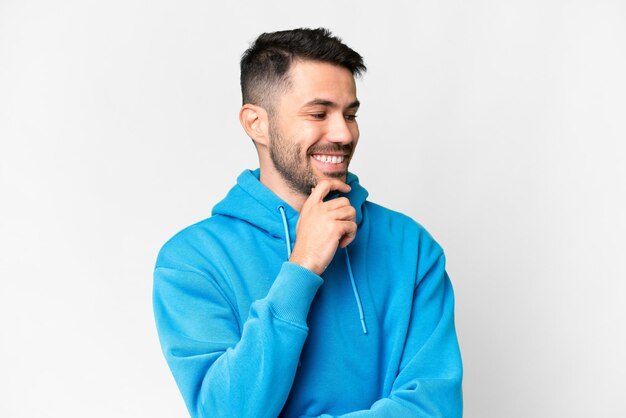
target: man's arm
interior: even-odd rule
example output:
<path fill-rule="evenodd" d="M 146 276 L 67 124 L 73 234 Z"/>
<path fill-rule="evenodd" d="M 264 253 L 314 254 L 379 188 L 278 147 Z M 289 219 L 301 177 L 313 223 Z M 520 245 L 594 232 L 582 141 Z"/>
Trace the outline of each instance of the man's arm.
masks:
<path fill-rule="evenodd" d="M 195 272 L 157 266 L 155 272 L 154 299 L 155 318 L 163 351 L 190 413 L 193 418 L 222 417 L 276 417 L 284 405 L 295 376 L 300 353 L 308 332 L 306 318 L 311 302 L 323 280 L 303 267 L 285 262 L 273 285 L 265 298 L 255 301 L 251 306 L 248 318 L 240 331 L 233 307 L 218 284 L 211 278 Z"/>

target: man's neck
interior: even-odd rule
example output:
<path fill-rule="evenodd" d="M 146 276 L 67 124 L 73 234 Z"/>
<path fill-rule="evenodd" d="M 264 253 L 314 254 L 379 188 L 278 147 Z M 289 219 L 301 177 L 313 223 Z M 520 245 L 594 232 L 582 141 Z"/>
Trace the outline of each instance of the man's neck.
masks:
<path fill-rule="evenodd" d="M 275 178 L 271 176 L 265 175 L 263 170 L 260 171 L 260 182 L 275 194 L 291 206 L 295 210 L 296 210 L 299 214 L 308 196 L 295 191 L 286 184 L 282 178 Z"/>

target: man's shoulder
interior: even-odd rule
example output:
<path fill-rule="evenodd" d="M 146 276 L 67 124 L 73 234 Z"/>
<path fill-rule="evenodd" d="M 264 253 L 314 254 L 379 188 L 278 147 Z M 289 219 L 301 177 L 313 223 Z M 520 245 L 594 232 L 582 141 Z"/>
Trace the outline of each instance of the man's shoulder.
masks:
<path fill-rule="evenodd" d="M 229 230 L 224 224 L 224 217 L 219 215 L 212 216 L 190 225 L 184 228 L 169 238 L 161 248 L 157 258 L 156 267 L 170 266 L 179 264 L 182 260 L 186 263 L 190 262 L 196 258 L 205 258 L 208 253 L 215 250 L 218 240 Z"/>
<path fill-rule="evenodd" d="M 370 227 L 376 229 L 381 229 L 385 233 L 397 238 L 401 237 L 404 244 L 414 241 L 420 247 L 434 247 L 441 251 L 441 248 L 428 230 L 419 222 L 413 218 L 401 212 L 393 210 L 379 204 L 369 201 L 365 201 L 365 207 L 369 218 Z"/>
<path fill-rule="evenodd" d="M 373 202 L 369 201 L 365 201 L 365 208 L 370 218 L 375 222 L 381 222 L 383 219 L 396 225 L 411 228 L 424 229 L 421 224 L 411 217 L 403 213 Z"/>

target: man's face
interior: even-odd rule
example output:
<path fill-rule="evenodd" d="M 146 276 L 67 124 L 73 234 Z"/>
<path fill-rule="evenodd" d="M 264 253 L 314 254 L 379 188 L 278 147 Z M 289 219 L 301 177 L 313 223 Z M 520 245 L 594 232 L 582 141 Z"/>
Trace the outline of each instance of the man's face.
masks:
<path fill-rule="evenodd" d="M 339 178 L 345 182 L 349 164 L 359 137 L 359 131 L 355 116 L 359 106 L 354 79 L 350 71 L 344 68 L 330 64 L 313 61 L 300 61 L 293 64 L 290 70 L 291 87 L 287 92 L 276 98 L 273 113 L 270 117 L 269 134 L 269 151 L 274 167 L 288 186 L 295 192 L 308 195 L 319 180 L 326 178 Z"/>

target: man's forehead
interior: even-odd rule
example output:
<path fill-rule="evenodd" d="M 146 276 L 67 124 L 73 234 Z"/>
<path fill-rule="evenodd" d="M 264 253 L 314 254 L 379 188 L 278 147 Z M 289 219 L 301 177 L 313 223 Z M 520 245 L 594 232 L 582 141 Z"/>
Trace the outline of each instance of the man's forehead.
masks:
<path fill-rule="evenodd" d="M 286 93 L 286 95 L 297 101 L 300 106 L 322 105 L 329 106 L 354 107 L 358 102 L 356 99 L 356 85 L 352 73 L 346 68 L 332 64 L 316 61 L 295 61 L 290 68 L 289 81 L 290 87 Z"/>

